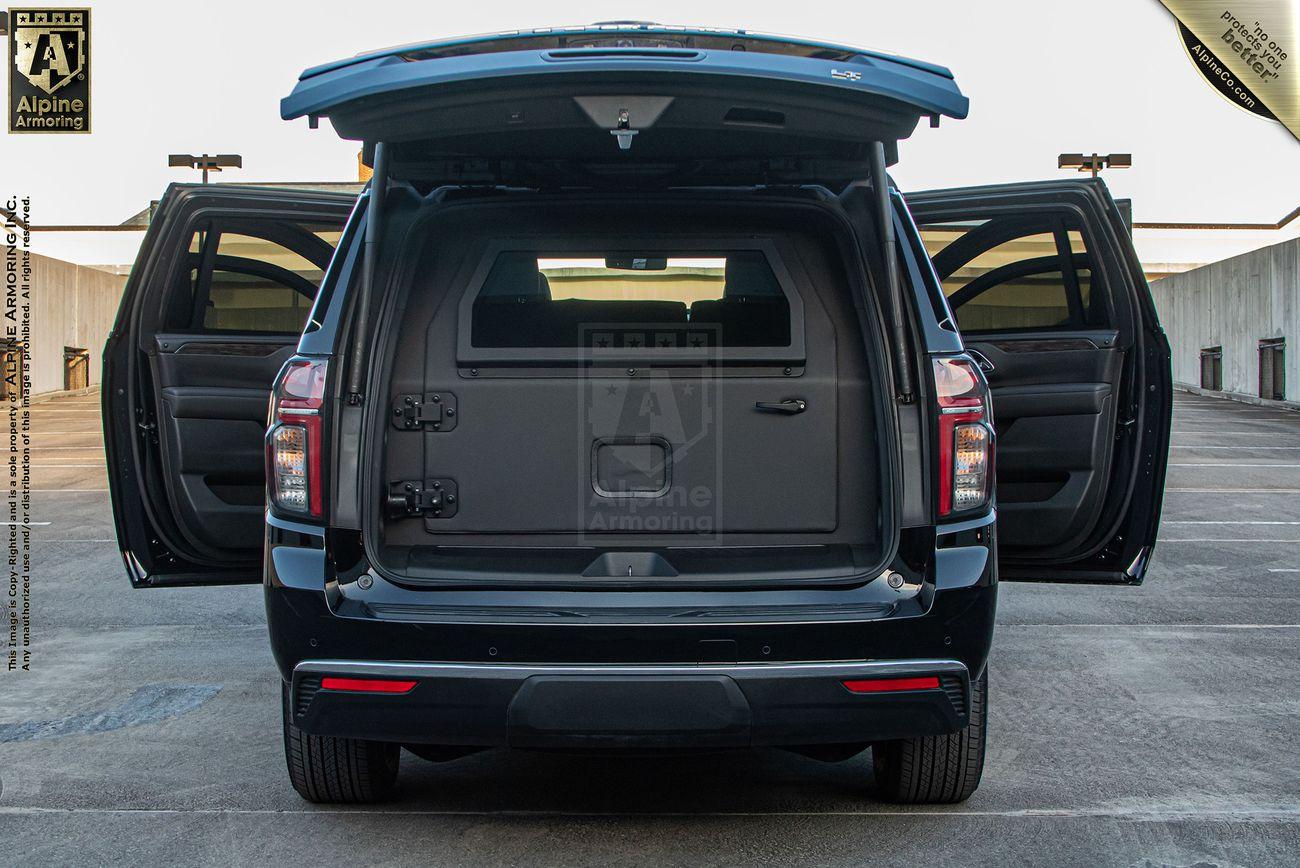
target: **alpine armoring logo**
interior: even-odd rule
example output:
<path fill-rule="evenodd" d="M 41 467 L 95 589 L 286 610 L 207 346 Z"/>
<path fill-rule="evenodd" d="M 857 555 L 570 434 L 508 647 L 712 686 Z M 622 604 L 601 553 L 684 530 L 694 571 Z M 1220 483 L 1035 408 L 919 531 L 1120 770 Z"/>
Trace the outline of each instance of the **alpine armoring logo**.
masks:
<path fill-rule="evenodd" d="M 10 9 L 10 55 L 9 132 L 14 133 L 90 133 L 90 9 L 49 8 L 35 9 Z"/>
<path fill-rule="evenodd" d="M 583 324 L 581 345 L 586 348 L 581 378 L 582 446 L 589 449 L 590 471 L 578 476 L 581 539 L 603 545 L 607 538 L 621 534 L 680 535 L 697 543 L 718 538 L 721 507 L 721 420 L 717 410 L 724 379 L 713 375 L 683 372 L 675 377 L 668 369 L 621 367 L 608 363 L 607 358 L 621 349 L 632 351 L 655 348 L 688 352 L 704 373 L 718 370 L 718 326 L 700 323 L 683 330 L 681 322 Z M 628 563 L 629 578 L 644 565 Z"/>
<path fill-rule="evenodd" d="M 1246 85 L 1238 81 L 1232 73 L 1208 46 L 1200 40 L 1182 23 L 1178 22 L 1179 31 L 1189 55 L 1208 83 L 1233 104 L 1262 117 L 1272 120 L 1278 119 Z"/>
<path fill-rule="evenodd" d="M 1296 15 L 1296 0 L 1161 0 L 1179 25 L 1179 35 L 1190 61 L 1215 91 L 1234 105 L 1260 117 L 1278 122 L 1300 140 L 1300 67 L 1296 66 L 1296 56 L 1300 43 L 1300 19 Z"/>

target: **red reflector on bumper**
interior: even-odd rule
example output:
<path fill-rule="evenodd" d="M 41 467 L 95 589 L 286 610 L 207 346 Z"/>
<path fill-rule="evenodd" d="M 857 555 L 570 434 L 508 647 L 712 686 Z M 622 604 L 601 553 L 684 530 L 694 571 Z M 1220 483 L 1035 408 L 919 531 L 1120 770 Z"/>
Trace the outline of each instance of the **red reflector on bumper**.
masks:
<path fill-rule="evenodd" d="M 853 693 L 868 693 L 936 689 L 940 686 L 938 676 L 926 676 L 922 677 L 855 680 L 842 681 L 843 686 Z"/>
<path fill-rule="evenodd" d="M 395 680 L 363 679 L 336 677 L 323 677 L 321 685 L 322 689 L 374 693 L 404 693 L 410 691 L 417 683 L 413 680 Z"/>

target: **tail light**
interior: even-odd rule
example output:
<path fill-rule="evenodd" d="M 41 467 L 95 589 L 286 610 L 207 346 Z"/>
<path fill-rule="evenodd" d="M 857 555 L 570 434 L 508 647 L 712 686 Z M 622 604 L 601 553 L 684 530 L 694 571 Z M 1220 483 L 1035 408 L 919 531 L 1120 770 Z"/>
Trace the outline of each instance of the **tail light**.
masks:
<path fill-rule="evenodd" d="M 972 360 L 961 356 L 933 359 L 933 367 L 938 413 L 938 450 L 939 474 L 938 515 L 943 516 L 983 507 L 989 503 L 992 483 L 993 445 L 992 415 L 987 386 Z"/>
<path fill-rule="evenodd" d="M 269 427 L 266 440 L 268 497 L 273 507 L 280 511 L 319 518 L 323 514 L 322 433 L 322 413 L 327 366 L 325 361 L 296 358 L 289 361 L 281 372 L 272 394 Z"/>

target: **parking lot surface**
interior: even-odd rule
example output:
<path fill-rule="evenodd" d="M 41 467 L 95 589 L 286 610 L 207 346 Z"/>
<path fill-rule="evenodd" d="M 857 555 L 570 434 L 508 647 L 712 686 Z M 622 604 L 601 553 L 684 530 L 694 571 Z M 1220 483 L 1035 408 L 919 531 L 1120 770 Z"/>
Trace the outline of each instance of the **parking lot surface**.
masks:
<path fill-rule="evenodd" d="M 990 752 L 982 786 L 965 805 L 900 809 L 873 797 L 869 756 L 831 765 L 777 751 L 703 757 L 605 758 L 493 751 L 438 766 L 405 754 L 398 798 L 380 807 L 324 808 L 301 801 L 288 784 L 281 746 L 277 679 L 266 640 L 260 587 L 130 590 L 116 550 L 105 478 L 97 395 L 65 399 L 33 407 L 33 672 L 0 672 L 0 864 L 418 864 L 826 864 L 1295 865 L 1300 857 L 1300 414 L 1178 394 L 1161 540 L 1146 584 L 1139 588 L 1004 583 L 991 667 Z"/>

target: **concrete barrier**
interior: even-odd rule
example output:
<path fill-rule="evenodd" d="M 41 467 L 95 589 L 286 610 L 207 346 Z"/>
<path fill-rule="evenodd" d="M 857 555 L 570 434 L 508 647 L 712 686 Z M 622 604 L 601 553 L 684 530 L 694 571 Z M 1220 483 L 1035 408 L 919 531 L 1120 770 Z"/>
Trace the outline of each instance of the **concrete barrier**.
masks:
<path fill-rule="evenodd" d="M 125 281 L 124 276 L 39 255 L 32 254 L 31 340 L 28 364 L 33 398 L 64 391 L 64 347 L 86 348 L 90 355 L 88 386 L 92 388 L 101 382 L 102 349 L 115 317 Z"/>
<path fill-rule="evenodd" d="M 1222 389 L 1205 393 L 1259 402 L 1259 341 L 1267 339 L 1286 339 L 1284 399 L 1289 403 L 1300 398 L 1300 239 L 1294 239 L 1153 281 L 1151 286 L 1155 302 L 1172 347 L 1174 382 L 1201 392 L 1200 350 L 1222 346 Z"/>

